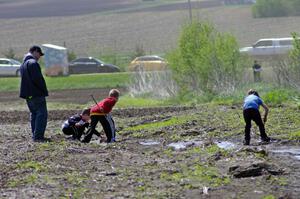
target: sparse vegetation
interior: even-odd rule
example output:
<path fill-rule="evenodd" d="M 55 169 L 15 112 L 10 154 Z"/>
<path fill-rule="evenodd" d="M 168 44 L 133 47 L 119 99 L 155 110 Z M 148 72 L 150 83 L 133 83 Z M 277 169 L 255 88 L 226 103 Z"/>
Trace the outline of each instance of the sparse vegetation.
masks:
<path fill-rule="evenodd" d="M 300 15 L 300 2 L 297 0 L 257 0 L 255 4 L 253 5 L 252 10 L 253 16 L 258 18 L 259 17 L 280 17 L 287 16 Z"/>

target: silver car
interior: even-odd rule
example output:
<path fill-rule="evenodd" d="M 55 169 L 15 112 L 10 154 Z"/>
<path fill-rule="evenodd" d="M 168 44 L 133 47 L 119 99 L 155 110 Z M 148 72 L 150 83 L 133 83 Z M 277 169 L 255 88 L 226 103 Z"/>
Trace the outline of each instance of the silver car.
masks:
<path fill-rule="evenodd" d="M 21 63 L 19 61 L 12 59 L 4 58 L 0 58 L 0 75 L 3 76 L 20 76 L 20 69 Z"/>

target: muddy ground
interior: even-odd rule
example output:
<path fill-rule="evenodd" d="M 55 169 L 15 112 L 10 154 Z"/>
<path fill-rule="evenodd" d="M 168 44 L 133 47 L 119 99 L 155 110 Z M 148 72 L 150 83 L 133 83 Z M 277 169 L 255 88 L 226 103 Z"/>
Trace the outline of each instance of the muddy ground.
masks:
<path fill-rule="evenodd" d="M 80 110 L 56 110 L 50 111 L 46 135 L 54 141 L 47 143 L 32 143 L 28 121 L 28 113 L 24 111 L 0 111 L 0 198 L 252 198 L 299 198 L 300 192 L 300 150 L 299 137 L 296 136 L 299 131 L 299 110 L 294 107 L 287 106 L 271 107 L 269 120 L 266 125 L 267 133 L 276 140 L 267 145 L 260 143 L 257 128 L 253 128 L 251 146 L 242 146 L 244 124 L 239 104 L 235 106 L 215 105 L 202 105 L 193 107 L 173 107 L 134 109 L 119 109 L 112 111 L 117 125 L 117 142 L 112 144 L 99 143 L 97 137 L 93 137 L 92 143 L 86 144 L 69 140 L 59 131 L 64 118 Z"/>

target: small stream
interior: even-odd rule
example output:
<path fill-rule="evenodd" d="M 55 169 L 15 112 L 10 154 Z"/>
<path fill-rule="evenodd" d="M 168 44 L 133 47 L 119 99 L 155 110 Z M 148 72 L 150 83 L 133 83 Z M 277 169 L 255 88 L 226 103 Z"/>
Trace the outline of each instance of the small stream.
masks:
<path fill-rule="evenodd" d="M 294 147 L 279 147 L 281 148 L 272 149 L 269 151 L 275 154 L 277 154 L 283 156 L 290 156 L 295 159 L 300 160 L 300 148 Z"/>
<path fill-rule="evenodd" d="M 216 145 L 220 148 L 225 150 L 229 150 L 233 149 L 237 147 L 236 144 L 233 143 L 228 141 L 218 141 L 220 142 L 215 142 Z"/>
<path fill-rule="evenodd" d="M 200 141 L 184 141 L 180 142 L 176 142 L 168 144 L 167 146 L 174 149 L 175 150 L 183 150 L 189 147 L 194 146 L 199 146 L 203 143 Z"/>
<path fill-rule="evenodd" d="M 149 146 L 158 145 L 161 143 L 159 141 L 149 140 L 144 140 L 146 141 L 141 141 L 138 143 L 144 146 Z"/>

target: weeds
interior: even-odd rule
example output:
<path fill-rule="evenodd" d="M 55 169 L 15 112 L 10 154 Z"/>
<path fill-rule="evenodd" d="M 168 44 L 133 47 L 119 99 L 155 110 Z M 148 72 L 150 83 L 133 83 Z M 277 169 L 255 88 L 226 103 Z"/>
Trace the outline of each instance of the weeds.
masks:
<path fill-rule="evenodd" d="M 35 172 L 39 172 L 46 171 L 47 169 L 47 167 L 42 164 L 38 162 L 32 161 L 23 161 L 25 162 L 18 163 L 17 166 L 18 169 L 26 169 L 24 170 L 28 169 L 33 170 Z"/>
<path fill-rule="evenodd" d="M 132 127 L 129 127 L 123 130 L 127 131 L 131 131 L 146 130 L 153 130 L 158 129 L 164 127 L 170 126 L 179 125 L 186 123 L 186 122 L 191 120 L 195 116 L 182 116 L 180 117 L 173 117 L 170 119 L 165 121 L 155 122 L 147 124 L 144 124 Z"/>
<path fill-rule="evenodd" d="M 227 177 L 221 176 L 218 172 L 217 168 L 205 165 L 198 164 L 194 164 L 194 165 L 189 167 L 185 166 L 182 166 L 181 171 L 179 172 L 174 173 L 170 175 L 169 173 L 163 172 L 160 177 L 162 180 L 173 181 L 178 183 L 183 181 L 187 182 L 187 185 L 194 186 L 192 185 L 199 184 L 204 184 L 204 185 L 216 187 L 230 183 L 230 179 Z M 189 188 L 189 186 L 186 187 Z"/>
<path fill-rule="evenodd" d="M 289 133 L 288 138 L 290 139 L 288 140 L 293 140 L 300 141 L 300 131 L 295 131 L 297 132 L 293 132 Z"/>
<path fill-rule="evenodd" d="M 264 196 L 263 199 L 276 199 L 276 197 L 272 195 L 266 195 L 268 196 Z"/>
<path fill-rule="evenodd" d="M 8 181 L 7 185 L 12 188 L 16 187 L 23 186 L 30 184 L 31 186 L 31 184 L 35 184 L 36 183 L 38 179 L 38 175 L 37 173 L 33 173 L 33 174 L 26 175 L 26 176 L 20 179 L 12 179 Z"/>

